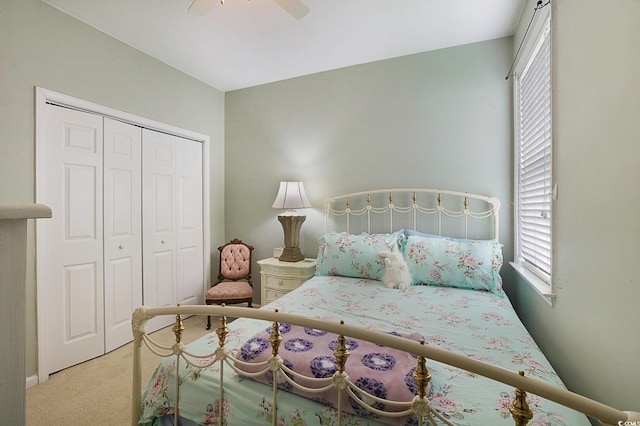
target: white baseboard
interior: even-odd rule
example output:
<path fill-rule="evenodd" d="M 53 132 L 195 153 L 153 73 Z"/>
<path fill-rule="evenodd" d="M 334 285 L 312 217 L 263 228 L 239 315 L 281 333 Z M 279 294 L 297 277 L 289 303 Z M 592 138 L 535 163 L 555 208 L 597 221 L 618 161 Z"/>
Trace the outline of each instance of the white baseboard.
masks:
<path fill-rule="evenodd" d="M 26 389 L 28 389 L 38 384 L 38 377 L 37 375 L 33 375 L 26 378 Z"/>

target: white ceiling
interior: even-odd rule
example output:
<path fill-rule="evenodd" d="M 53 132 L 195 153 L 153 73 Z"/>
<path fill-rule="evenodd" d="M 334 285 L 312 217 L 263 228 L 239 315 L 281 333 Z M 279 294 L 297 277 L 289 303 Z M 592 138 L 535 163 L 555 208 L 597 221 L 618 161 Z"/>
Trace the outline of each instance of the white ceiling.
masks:
<path fill-rule="evenodd" d="M 197 15 L 187 11 L 193 0 L 44 0 L 45 2 L 151 56 L 222 91 L 228 91 L 373 61 L 513 35 L 525 5 L 526 0 L 301 0 L 310 10 L 303 18 L 297 19 L 277 4 L 278 0 L 227 0 L 222 5 L 216 0 L 206 15 Z"/>

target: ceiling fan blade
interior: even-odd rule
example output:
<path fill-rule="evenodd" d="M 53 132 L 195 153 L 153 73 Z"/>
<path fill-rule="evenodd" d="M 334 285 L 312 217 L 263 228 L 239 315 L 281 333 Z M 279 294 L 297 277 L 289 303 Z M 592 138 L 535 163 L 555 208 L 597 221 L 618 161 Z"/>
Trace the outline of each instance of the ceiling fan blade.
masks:
<path fill-rule="evenodd" d="M 188 9 L 188 12 L 197 15 L 206 15 L 212 7 L 216 0 L 194 0 Z"/>
<path fill-rule="evenodd" d="M 285 10 L 297 19 L 301 19 L 308 14 L 310 9 L 303 3 L 299 0 L 272 0 Z"/>

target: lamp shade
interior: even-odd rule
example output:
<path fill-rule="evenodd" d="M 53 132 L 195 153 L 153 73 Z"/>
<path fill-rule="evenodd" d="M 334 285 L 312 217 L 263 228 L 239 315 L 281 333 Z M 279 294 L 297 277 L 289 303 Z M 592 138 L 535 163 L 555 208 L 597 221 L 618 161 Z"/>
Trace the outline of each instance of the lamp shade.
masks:
<path fill-rule="evenodd" d="M 308 208 L 312 206 L 308 199 L 305 191 L 303 182 L 299 181 L 281 181 L 278 193 L 272 207 L 280 209 L 291 209 Z"/>

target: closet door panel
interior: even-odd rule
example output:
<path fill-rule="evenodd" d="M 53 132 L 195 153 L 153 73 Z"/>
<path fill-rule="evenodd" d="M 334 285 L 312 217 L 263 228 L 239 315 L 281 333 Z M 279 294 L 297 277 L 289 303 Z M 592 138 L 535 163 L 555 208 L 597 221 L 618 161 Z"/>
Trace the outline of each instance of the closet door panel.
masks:
<path fill-rule="evenodd" d="M 38 325 L 40 332 L 45 333 L 50 344 L 46 365 L 47 373 L 54 372 L 104 353 L 103 244 L 103 201 L 103 168 L 102 163 L 103 135 L 103 117 L 56 106 L 46 105 L 44 157 L 46 160 L 39 177 L 46 187 L 39 195 L 39 201 L 50 206 L 54 217 L 38 225 L 38 232 L 45 243 L 46 253 L 39 253 L 38 262 L 44 273 L 39 274 L 38 290 L 46 293 L 46 316 Z"/>
<path fill-rule="evenodd" d="M 177 302 L 181 304 L 202 304 L 204 297 L 203 253 L 202 160 L 202 144 L 191 140 L 176 138 L 176 153 L 177 161 L 176 170 L 178 207 L 176 211 L 177 217 L 177 229 L 178 271 Z"/>
<path fill-rule="evenodd" d="M 166 134 L 144 129 L 143 134 L 142 186 L 143 194 L 143 304 L 150 306 L 163 306 L 174 304 L 176 299 L 175 290 L 177 277 L 176 268 L 176 221 L 175 217 L 176 205 L 176 195 L 175 172 L 176 158 L 174 137 Z M 156 318 L 148 323 L 150 331 L 172 323 L 173 318 Z"/>
<path fill-rule="evenodd" d="M 193 304 L 201 304 L 204 296 L 204 291 L 202 285 L 202 262 L 198 258 L 202 259 L 202 253 L 197 248 L 191 247 L 179 248 L 178 262 L 177 266 L 179 279 L 178 277 L 179 284 L 176 290 L 177 294 L 177 302 L 182 305 Z"/>
<path fill-rule="evenodd" d="M 99 315 L 101 310 L 96 302 L 97 295 L 98 279 L 96 271 L 97 267 L 97 263 L 93 262 L 66 266 L 64 270 L 64 280 L 65 284 L 64 295 L 65 308 L 64 329 L 64 344 L 71 344 L 86 338 L 91 338 L 102 333 L 98 329 Z"/>
<path fill-rule="evenodd" d="M 141 192 L 141 146 L 142 130 L 137 126 L 105 118 L 104 131 L 104 190 L 105 290 L 105 348 L 108 352 L 132 340 L 131 323 L 132 312 L 142 304 L 142 236 L 141 211 L 142 207 Z"/>
<path fill-rule="evenodd" d="M 152 306 L 165 306 L 174 304 L 174 293 L 175 259 L 173 250 L 156 251 L 147 268 L 152 269 L 155 280 L 154 286 L 147 285 L 149 292 L 149 298 L 145 297 L 145 305 Z M 150 304 L 151 300 L 153 300 L 154 304 Z"/>
<path fill-rule="evenodd" d="M 136 275 L 135 270 L 142 266 L 133 261 L 132 256 L 126 256 L 112 259 L 105 266 L 105 310 L 110 312 L 105 316 L 107 331 L 106 341 L 116 338 L 113 334 L 118 326 L 122 326 L 126 324 L 130 325 L 133 310 L 137 307 L 141 305 L 141 288 L 139 295 L 133 293 L 131 289 L 141 284 L 141 280 L 135 280 Z M 131 330 L 128 330 L 122 344 L 126 343 L 132 339 L 132 335 Z M 108 352 L 113 349 L 120 346 L 116 343 L 112 344 L 107 344 L 106 351 Z M 110 277 L 108 282 L 106 279 L 108 269 Z"/>

